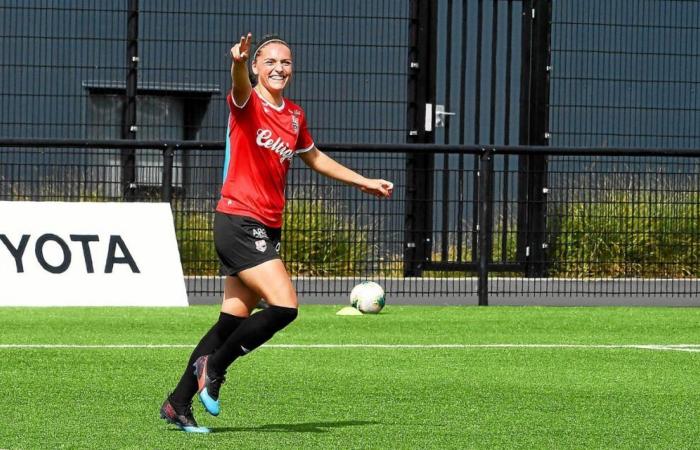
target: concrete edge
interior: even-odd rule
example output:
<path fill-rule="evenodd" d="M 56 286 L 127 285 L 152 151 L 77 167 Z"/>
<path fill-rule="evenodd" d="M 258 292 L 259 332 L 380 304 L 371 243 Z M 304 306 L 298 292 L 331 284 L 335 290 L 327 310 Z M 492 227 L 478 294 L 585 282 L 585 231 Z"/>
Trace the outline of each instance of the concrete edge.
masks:
<path fill-rule="evenodd" d="M 690 307 L 700 306 L 700 279 L 597 279 L 593 280 L 563 279 L 491 278 L 489 282 L 489 305 L 496 306 L 655 306 Z M 387 292 L 387 304 L 406 305 L 478 305 L 476 278 L 394 278 L 390 279 L 377 279 Z M 299 277 L 293 279 L 301 304 L 345 305 L 349 303 L 348 292 L 363 278 L 335 278 Z M 190 305 L 220 304 L 221 300 L 222 277 L 185 277 Z M 416 292 L 427 292 L 417 296 Z"/>

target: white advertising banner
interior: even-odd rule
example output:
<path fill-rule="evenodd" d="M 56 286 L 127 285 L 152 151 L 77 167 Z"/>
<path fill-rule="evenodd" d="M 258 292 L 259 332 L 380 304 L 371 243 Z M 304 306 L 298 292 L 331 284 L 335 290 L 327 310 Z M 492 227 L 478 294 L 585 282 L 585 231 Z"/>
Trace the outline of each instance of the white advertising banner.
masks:
<path fill-rule="evenodd" d="M 0 306 L 187 306 L 188 302 L 170 206 L 166 203 L 97 203 L 0 201 Z"/>

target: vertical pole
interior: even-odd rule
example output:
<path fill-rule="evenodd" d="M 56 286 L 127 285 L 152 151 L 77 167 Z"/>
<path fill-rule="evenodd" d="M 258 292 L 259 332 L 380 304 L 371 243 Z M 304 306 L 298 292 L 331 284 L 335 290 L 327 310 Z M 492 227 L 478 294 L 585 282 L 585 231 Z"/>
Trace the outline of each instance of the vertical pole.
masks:
<path fill-rule="evenodd" d="M 530 136 L 532 145 L 548 146 L 548 107 L 549 95 L 548 90 L 549 82 L 550 46 L 551 0 L 535 0 L 535 17 L 533 21 L 533 38 L 537 51 L 533 55 L 532 74 L 532 115 Z M 531 183 L 529 187 L 529 214 L 528 233 L 531 250 L 530 255 L 530 263 L 527 268 L 527 277 L 539 277 L 546 276 L 547 269 L 546 254 L 546 198 L 545 189 L 547 185 L 547 156 L 533 156 L 529 167 L 531 174 Z"/>
<path fill-rule="evenodd" d="M 169 145 L 164 148 L 163 153 L 162 185 L 161 188 L 161 201 L 169 203 L 172 201 L 172 185 L 173 173 L 174 149 Z"/>
<path fill-rule="evenodd" d="M 477 20 L 476 43 L 475 61 L 474 104 L 475 111 L 474 122 L 474 145 L 481 145 L 481 88 L 483 25 L 483 0 L 479 0 L 477 6 Z M 477 244 L 479 208 L 478 200 L 475 199 L 472 206 L 472 237 L 473 235 L 471 257 L 472 261 L 478 261 L 478 251 Z M 473 165 L 473 188 L 474 196 L 478 196 L 479 184 L 477 177 L 479 161 L 479 156 L 475 154 Z"/>
<path fill-rule="evenodd" d="M 480 156 L 478 176 L 479 176 L 479 215 L 478 238 L 478 302 L 480 306 L 488 306 L 488 266 L 491 259 L 492 237 L 493 193 L 492 185 L 493 165 L 493 151 L 486 148 Z"/>
<path fill-rule="evenodd" d="M 434 123 L 436 47 L 436 34 L 437 4 L 436 0 L 411 0 L 410 36 L 408 94 L 408 143 L 434 143 Z M 406 197 L 404 251 L 404 276 L 420 276 L 426 261 L 430 261 L 432 250 L 432 203 L 434 155 L 406 153 Z"/>
<path fill-rule="evenodd" d="M 532 24 L 531 10 L 533 11 L 533 0 L 523 0 L 522 4 L 521 27 L 521 65 L 519 117 L 519 144 L 524 145 L 529 144 L 530 102 L 531 54 L 532 40 L 531 36 Z M 517 192 L 517 229 L 516 260 L 526 266 L 529 253 L 527 239 L 527 210 L 528 162 L 527 155 L 522 155 L 518 157 Z"/>
<path fill-rule="evenodd" d="M 125 100 L 122 121 L 122 139 L 136 140 L 136 105 L 138 66 L 138 0 L 128 0 L 127 27 L 126 64 L 127 68 Z M 135 201 L 136 173 L 135 149 L 121 149 L 122 187 L 123 196 L 126 201 Z"/>
<path fill-rule="evenodd" d="M 458 198 L 457 225 L 457 262 L 463 262 L 463 251 L 462 247 L 466 236 L 463 227 L 463 221 L 465 213 L 468 207 L 465 203 L 465 190 L 466 192 L 464 163 L 465 155 L 461 154 L 458 157 L 458 171 L 457 180 L 458 190 L 457 194 Z M 465 144 L 466 115 L 466 70 L 461 70 L 460 77 L 460 97 L 458 113 L 461 116 L 459 130 L 459 144 Z M 465 67 L 468 56 L 467 36 L 468 16 L 468 0 L 462 0 L 462 11 L 460 55 L 460 67 Z"/>
<path fill-rule="evenodd" d="M 450 176 L 451 154 L 445 153 L 443 156 L 441 204 L 441 229 L 440 233 L 441 249 L 441 261 L 449 261 L 450 229 L 449 217 L 450 203 Z M 451 56 L 452 50 L 452 40 L 448 38 L 445 44 L 445 71 L 444 82 L 445 88 L 444 107 L 446 111 L 451 111 L 452 60 Z M 447 5 L 447 13 L 446 36 L 452 36 L 453 6 L 452 0 L 448 0 Z M 450 144 L 450 120 L 444 121 L 444 129 L 443 144 Z"/>
<path fill-rule="evenodd" d="M 508 0 L 507 9 L 506 55 L 504 114 L 504 145 L 510 145 L 510 131 L 511 117 L 510 113 L 511 91 L 512 44 L 513 26 L 512 22 L 513 0 Z M 501 217 L 501 262 L 513 262 L 508 260 L 509 248 L 508 249 L 509 217 L 509 197 L 510 155 L 504 155 L 502 195 L 502 203 L 503 207 Z"/>
<path fill-rule="evenodd" d="M 550 40 L 551 0 L 526 0 L 523 5 L 523 33 L 520 120 L 520 144 L 526 145 L 548 146 L 548 78 Z M 547 157 L 540 155 L 524 155 L 519 158 L 518 191 L 518 260 L 524 262 L 526 275 L 530 277 L 540 277 L 546 274 L 545 248 L 546 204 L 545 192 L 547 176 Z"/>

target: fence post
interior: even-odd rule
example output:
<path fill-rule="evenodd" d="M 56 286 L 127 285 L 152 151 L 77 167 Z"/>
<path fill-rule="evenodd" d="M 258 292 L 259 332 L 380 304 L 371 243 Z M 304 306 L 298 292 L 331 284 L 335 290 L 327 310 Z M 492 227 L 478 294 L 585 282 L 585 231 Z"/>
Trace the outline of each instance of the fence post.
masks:
<path fill-rule="evenodd" d="M 551 0 L 525 0 L 523 6 L 522 29 L 522 63 L 519 141 L 521 145 L 534 145 L 545 146 L 549 144 L 548 126 L 549 76 Z M 546 274 L 545 250 L 546 202 L 545 192 L 547 176 L 547 157 L 542 155 L 528 155 L 519 156 L 518 181 L 518 211 L 517 260 L 524 263 L 526 276 L 533 277 L 540 277 Z"/>
<path fill-rule="evenodd" d="M 408 129 L 407 143 L 434 143 L 434 109 L 436 90 L 435 78 L 437 51 L 436 31 L 437 25 L 437 0 L 410 0 L 411 16 L 409 37 L 410 41 L 409 64 L 407 123 Z M 404 253 L 404 276 L 421 276 L 425 262 L 430 261 L 432 252 L 432 203 L 434 155 L 425 153 L 420 154 L 406 153 L 406 173 Z"/>
<path fill-rule="evenodd" d="M 136 104 L 138 69 L 138 0 L 128 0 L 126 63 L 127 69 L 125 91 L 125 101 L 122 119 L 122 139 L 136 139 Z M 121 149 L 122 186 L 123 195 L 126 201 L 134 201 L 136 189 L 136 149 Z"/>
<path fill-rule="evenodd" d="M 493 150 L 484 148 L 480 156 L 478 176 L 479 178 L 479 188 L 478 197 L 479 201 L 478 230 L 477 234 L 478 244 L 478 304 L 481 306 L 488 306 L 488 274 L 489 264 L 491 260 L 493 215 L 493 194 L 492 183 L 493 161 Z"/>
<path fill-rule="evenodd" d="M 174 150 L 170 145 L 167 145 L 163 150 L 163 167 L 162 174 L 161 201 L 170 203 L 172 199 L 172 189 Z"/>

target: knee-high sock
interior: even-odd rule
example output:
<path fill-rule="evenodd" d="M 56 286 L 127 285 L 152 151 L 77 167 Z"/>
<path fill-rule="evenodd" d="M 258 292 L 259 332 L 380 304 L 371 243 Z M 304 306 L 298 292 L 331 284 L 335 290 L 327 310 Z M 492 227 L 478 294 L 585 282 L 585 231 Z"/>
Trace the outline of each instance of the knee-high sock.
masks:
<path fill-rule="evenodd" d="M 198 388 L 197 382 L 194 372 L 193 364 L 200 356 L 209 354 L 213 352 L 223 344 L 229 337 L 246 319 L 221 312 L 218 320 L 206 334 L 202 338 L 193 351 L 190 357 L 184 372 L 177 386 L 170 396 L 170 401 L 177 406 L 183 406 L 188 404 L 197 392 Z"/>
<path fill-rule="evenodd" d="M 288 325 L 296 318 L 298 313 L 296 308 L 279 307 L 270 305 L 267 309 L 258 312 L 247 319 L 232 333 L 223 345 L 210 356 L 208 363 L 208 368 L 213 374 L 223 375 L 232 362 L 237 358 L 244 355 L 257 348 L 273 337 L 275 333 Z"/>

